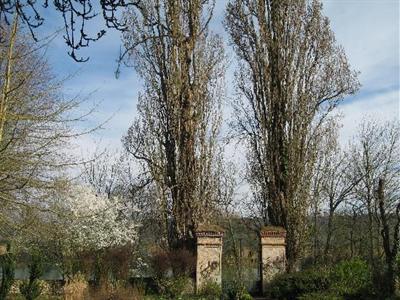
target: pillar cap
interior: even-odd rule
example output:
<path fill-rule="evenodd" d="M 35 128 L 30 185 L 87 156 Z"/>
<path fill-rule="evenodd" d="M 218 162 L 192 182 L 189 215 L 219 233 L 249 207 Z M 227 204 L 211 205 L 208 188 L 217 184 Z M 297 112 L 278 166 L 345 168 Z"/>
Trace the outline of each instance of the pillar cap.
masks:
<path fill-rule="evenodd" d="M 225 234 L 224 233 L 225 230 L 221 227 L 217 225 L 207 224 L 202 224 L 197 227 L 196 234 L 197 237 L 221 237 Z"/>
<path fill-rule="evenodd" d="M 286 231 L 283 227 L 273 226 L 263 226 L 260 231 L 261 237 L 286 237 Z"/>

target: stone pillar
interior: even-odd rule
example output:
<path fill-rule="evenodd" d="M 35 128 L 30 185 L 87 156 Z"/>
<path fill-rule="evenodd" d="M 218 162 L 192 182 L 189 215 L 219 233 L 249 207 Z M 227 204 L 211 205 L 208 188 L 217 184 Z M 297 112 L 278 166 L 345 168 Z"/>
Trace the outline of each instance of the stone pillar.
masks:
<path fill-rule="evenodd" d="M 196 274 L 196 291 L 199 291 L 206 282 L 213 281 L 221 286 L 222 241 L 224 230 L 218 226 L 208 225 L 204 226 L 199 226 L 196 232 L 197 242 L 197 251 Z"/>
<path fill-rule="evenodd" d="M 268 284 L 276 274 L 282 273 L 285 271 L 286 263 L 286 255 L 285 251 L 286 239 L 286 231 L 283 227 L 279 227 L 268 226 L 263 228 L 260 233 L 261 241 L 261 264 L 262 268 L 261 272 L 262 284 L 262 292 L 265 293 Z"/>
<path fill-rule="evenodd" d="M 2 255 L 7 254 L 7 253 L 9 249 L 9 244 L 8 242 L 4 240 L 0 240 L 0 255 Z"/>

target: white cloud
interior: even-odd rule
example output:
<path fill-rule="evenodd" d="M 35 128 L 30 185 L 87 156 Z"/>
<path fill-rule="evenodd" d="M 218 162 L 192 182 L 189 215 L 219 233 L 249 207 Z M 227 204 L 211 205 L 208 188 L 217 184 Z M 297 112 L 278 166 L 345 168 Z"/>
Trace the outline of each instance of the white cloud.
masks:
<path fill-rule="evenodd" d="M 367 0 L 349 0 L 343 1 L 333 0 L 323 0 L 325 14 L 330 18 L 332 28 L 339 44 L 343 45 L 352 67 L 361 72 L 360 79 L 364 87 L 369 89 L 373 86 L 377 86 L 399 84 L 399 0 L 377 0 L 373 1 Z"/>
<path fill-rule="evenodd" d="M 338 42 L 344 47 L 353 68 L 361 72 L 360 79 L 363 86 L 358 97 L 350 99 L 339 108 L 345 115 L 341 132 L 341 140 L 344 141 L 353 135 L 358 123 L 366 115 L 371 115 L 381 120 L 399 117 L 399 74 L 400 70 L 399 57 L 399 0 L 323 0 L 324 6 L 324 11 L 331 21 L 331 25 Z M 54 66 L 56 74 L 63 76 L 69 73 L 79 70 L 77 76 L 66 84 L 66 92 L 70 95 L 74 95 L 79 92 L 87 93 L 97 89 L 93 99 L 102 101 L 97 113 L 91 117 L 88 126 L 101 122 L 115 114 L 113 118 L 105 125 L 105 129 L 79 140 L 82 150 L 92 148 L 96 143 L 92 140 L 101 140 L 104 145 L 120 146 L 120 138 L 126 131 L 136 115 L 137 96 L 142 87 L 142 83 L 133 69 L 124 69 L 120 79 L 115 79 L 114 74 L 120 42 L 120 36 L 117 32 L 109 31 L 105 37 L 98 42 L 91 45 L 90 49 L 84 51 L 83 54 L 90 53 L 90 62 L 83 64 L 78 64 L 66 55 L 67 48 L 63 43 L 62 36 L 55 40 L 49 51 L 51 62 Z M 223 29 L 222 22 L 227 1 L 217 0 L 214 18 L 211 24 L 211 30 L 222 35 L 228 45 L 227 36 Z M 233 97 L 233 75 L 234 63 L 228 68 L 227 85 L 228 96 Z M 229 115 L 229 107 L 225 107 L 224 116 Z M 95 25 L 99 25 L 102 21 L 98 20 Z M 228 53 L 232 53 L 232 49 L 228 48 Z"/>

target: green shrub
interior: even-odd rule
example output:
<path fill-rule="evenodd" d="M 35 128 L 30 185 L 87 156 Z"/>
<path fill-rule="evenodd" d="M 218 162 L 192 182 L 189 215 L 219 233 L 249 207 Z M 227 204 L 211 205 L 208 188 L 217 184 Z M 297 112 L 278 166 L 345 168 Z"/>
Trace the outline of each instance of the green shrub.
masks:
<path fill-rule="evenodd" d="M 327 290 L 330 286 L 329 272 L 323 269 L 311 269 L 305 271 L 288 274 L 279 275 L 269 284 L 267 296 L 272 299 L 276 299 L 295 300 L 301 295 L 307 293 L 323 291 Z"/>
<path fill-rule="evenodd" d="M 242 300 L 253 299 L 250 294 L 248 290 L 243 286 L 236 286 L 232 284 L 230 284 L 226 286 L 225 287 L 222 294 L 222 298 L 226 300 Z"/>
<path fill-rule="evenodd" d="M 335 266 L 332 270 L 330 275 L 331 285 L 331 291 L 338 295 L 343 295 L 346 299 L 350 298 L 359 299 L 362 295 L 366 293 L 371 289 L 372 285 L 372 275 L 371 270 L 366 262 L 360 259 L 351 259 L 353 260 L 345 261 L 341 262 Z"/>
<path fill-rule="evenodd" d="M 304 300 L 308 299 L 312 300 L 325 299 L 376 299 L 376 293 L 372 287 L 372 274 L 371 270 L 366 262 L 360 259 L 354 259 L 347 261 L 343 261 L 334 266 L 331 270 L 321 269 L 311 269 L 300 272 L 289 274 L 283 274 L 276 277 L 270 284 L 268 290 L 268 296 L 272 299 L 284 299 L 291 300 L 300 299 Z"/>
<path fill-rule="evenodd" d="M 157 280 L 158 287 L 161 294 L 173 299 L 176 299 L 184 295 L 191 294 L 193 294 L 194 290 L 194 287 L 192 279 L 186 276 L 178 276 L 180 277 L 170 278 L 161 278 Z"/>
<path fill-rule="evenodd" d="M 242 281 L 235 280 L 225 284 L 224 289 L 224 299 L 233 300 L 243 300 L 252 299 L 252 298 L 246 289 Z"/>
<path fill-rule="evenodd" d="M 374 267 L 372 270 L 372 283 L 373 289 L 376 293 L 376 298 L 382 299 L 386 299 L 390 294 L 388 287 L 389 287 L 389 283 L 386 265 L 381 261 L 376 260 L 374 263 Z"/>
<path fill-rule="evenodd" d="M 40 255 L 33 255 L 29 264 L 29 280 L 23 282 L 20 287 L 20 293 L 24 296 L 26 300 L 33 300 L 37 298 L 41 295 L 42 291 L 42 287 L 38 279 L 43 275 L 44 271 L 44 264 L 42 259 Z"/>
<path fill-rule="evenodd" d="M 193 278 L 195 273 L 196 261 L 195 255 L 187 249 L 182 249 L 171 251 L 167 251 L 162 249 L 158 249 L 152 253 L 150 263 L 155 276 L 155 281 L 158 291 L 161 295 L 175 299 L 184 295 L 194 294 L 194 287 Z"/>
<path fill-rule="evenodd" d="M 343 300 L 345 299 L 341 296 L 338 296 L 328 292 L 311 292 L 313 293 L 308 293 L 298 297 L 297 299 L 300 300 Z"/>
<path fill-rule="evenodd" d="M 1 275 L 0 295 L 0 299 L 5 299 L 9 292 L 11 288 L 14 281 L 14 277 L 15 263 L 14 255 L 13 255 L 9 253 L 1 255 L 0 256 L 0 267 L 2 271 Z"/>
<path fill-rule="evenodd" d="M 224 282 L 223 290 L 224 298 L 225 299 L 231 300 L 232 299 L 236 299 L 238 295 L 239 294 L 240 294 L 242 287 L 236 282 L 238 281 L 231 281 L 227 282 Z"/>
<path fill-rule="evenodd" d="M 241 295 L 240 300 L 253 300 L 253 298 L 247 291 Z"/>
<path fill-rule="evenodd" d="M 221 286 L 217 283 L 213 281 L 209 281 L 205 283 L 201 289 L 198 294 L 203 299 L 215 300 L 216 299 L 221 299 L 222 295 L 222 291 Z"/>
<path fill-rule="evenodd" d="M 39 281 L 37 280 L 32 281 L 26 280 L 28 281 L 23 281 L 20 286 L 20 292 L 24 297 L 27 300 L 33 300 L 37 298 L 41 295 L 42 291 L 42 288 Z"/>

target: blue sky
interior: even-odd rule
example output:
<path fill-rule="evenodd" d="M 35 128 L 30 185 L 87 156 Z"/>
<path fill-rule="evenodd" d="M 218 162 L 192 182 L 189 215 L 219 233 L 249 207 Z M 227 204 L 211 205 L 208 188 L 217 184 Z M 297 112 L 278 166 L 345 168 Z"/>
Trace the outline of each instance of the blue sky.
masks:
<path fill-rule="evenodd" d="M 396 118 L 400 119 L 400 94 L 399 13 L 399 0 L 323 0 L 324 12 L 329 18 L 338 43 L 344 47 L 352 67 L 361 72 L 359 77 L 362 87 L 357 95 L 345 99 L 339 110 L 344 116 L 342 120 L 343 127 L 340 134 L 341 143 L 345 143 L 355 132 L 363 117 L 370 116 L 380 121 Z M 83 96 L 93 92 L 89 102 L 99 102 L 97 109 L 86 123 L 79 125 L 88 128 L 113 116 L 103 129 L 94 134 L 82 137 L 76 141 L 76 152 L 86 154 L 93 151 L 97 143 L 102 147 L 121 148 L 120 139 L 136 116 L 136 104 L 142 83 L 133 69 L 124 68 L 118 80 L 113 74 L 117 66 L 116 60 L 119 52 L 120 37 L 118 32 L 109 30 L 105 37 L 81 53 L 91 55 L 88 63 L 76 63 L 67 54 L 67 49 L 61 35 L 52 42 L 48 51 L 48 59 L 54 70 L 54 74 L 60 77 L 75 74 L 73 78 L 65 83 L 65 92 L 68 97 L 79 93 Z M 227 37 L 222 25 L 225 4 L 226 0 L 216 0 L 215 17 L 211 25 L 211 30 L 222 35 L 228 45 Z M 52 16 L 38 34 L 42 36 L 59 26 L 61 19 Z M 228 98 L 232 96 L 233 87 L 232 82 L 234 68 L 231 64 L 227 72 L 227 86 Z M 228 47 L 228 53 L 233 61 L 232 50 Z M 225 108 L 225 116 L 229 118 L 229 109 Z"/>

